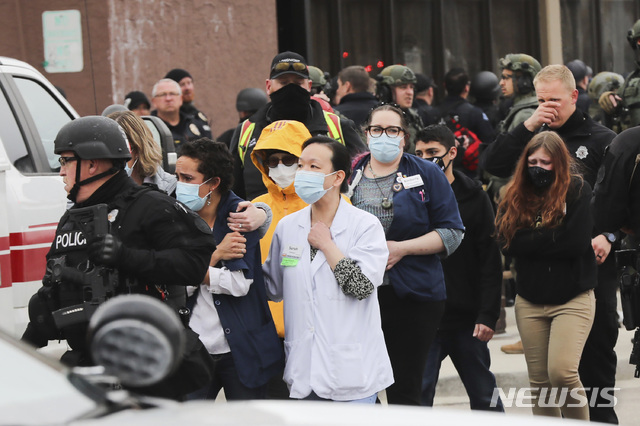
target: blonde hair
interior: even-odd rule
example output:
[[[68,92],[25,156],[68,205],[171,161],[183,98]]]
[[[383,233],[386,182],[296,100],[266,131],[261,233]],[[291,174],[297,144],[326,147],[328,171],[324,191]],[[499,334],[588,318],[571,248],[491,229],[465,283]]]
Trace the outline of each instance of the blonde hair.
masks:
[[[119,111],[108,115],[108,117],[116,121],[123,129],[131,146],[132,151],[137,151],[138,159],[136,166],[140,167],[141,173],[143,177],[148,177],[154,175],[157,171],[162,162],[162,151],[160,147],[153,138],[152,134],[143,120],[134,113],[130,111]]]
[[[569,68],[564,65],[548,65],[541,70],[535,77],[533,81],[535,87],[538,82],[545,82],[547,83],[560,80],[568,91],[572,92],[577,89],[575,79]]]

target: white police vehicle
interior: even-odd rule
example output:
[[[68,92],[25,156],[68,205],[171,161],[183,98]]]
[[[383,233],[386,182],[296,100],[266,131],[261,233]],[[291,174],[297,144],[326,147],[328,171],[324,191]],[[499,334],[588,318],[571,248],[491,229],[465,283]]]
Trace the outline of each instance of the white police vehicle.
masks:
[[[0,57],[0,328],[15,336],[21,335],[28,322],[27,304],[31,296],[41,285],[41,280],[45,272],[45,258],[55,234],[56,225],[67,207],[66,193],[59,172],[58,155],[54,154],[54,140],[61,126],[80,116],[52,84],[39,72],[27,63],[6,57]],[[145,121],[157,142],[163,147],[163,168],[171,174],[175,169],[175,150],[172,136],[165,124],[158,117],[144,117]]]

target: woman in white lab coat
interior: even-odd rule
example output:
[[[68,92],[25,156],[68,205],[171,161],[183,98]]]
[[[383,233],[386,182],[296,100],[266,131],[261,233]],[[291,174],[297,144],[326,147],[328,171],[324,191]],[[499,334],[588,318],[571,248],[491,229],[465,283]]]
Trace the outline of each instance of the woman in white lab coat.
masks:
[[[382,332],[376,288],[381,284],[388,256],[388,250],[382,226],[375,216],[352,206],[339,195],[347,189],[346,185],[350,172],[350,157],[345,147],[333,139],[319,136],[306,141],[299,159],[299,167],[294,183],[297,194],[310,205],[281,219],[275,231],[269,255],[263,267],[268,296],[275,301],[284,300],[285,342],[286,363],[284,377],[292,398],[363,402],[375,403],[377,393],[393,383],[393,375]]]

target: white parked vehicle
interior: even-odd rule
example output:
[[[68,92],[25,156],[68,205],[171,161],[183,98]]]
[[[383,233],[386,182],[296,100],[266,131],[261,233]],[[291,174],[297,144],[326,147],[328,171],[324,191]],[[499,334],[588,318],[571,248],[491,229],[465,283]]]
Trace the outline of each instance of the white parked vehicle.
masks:
[[[62,180],[58,175],[59,167],[58,156],[53,153],[55,137],[61,127],[78,116],[75,110],[46,78],[33,67],[23,62],[0,56],[0,167],[0,326],[14,336],[21,334],[28,322],[27,305],[30,297],[40,286],[45,270],[45,256],[53,239],[57,223],[65,210],[67,201]]]
[[[58,174],[60,169],[59,156],[54,153],[54,140],[61,127],[79,116],[73,108],[52,84],[30,64],[10,58],[0,57],[0,328],[15,336],[21,336],[28,322],[28,301],[41,285],[41,280],[45,272],[45,258],[55,234],[57,223],[68,206],[62,178]],[[167,126],[157,117],[148,116],[143,118],[163,152],[163,169],[170,173],[174,173],[176,157],[173,139]]]

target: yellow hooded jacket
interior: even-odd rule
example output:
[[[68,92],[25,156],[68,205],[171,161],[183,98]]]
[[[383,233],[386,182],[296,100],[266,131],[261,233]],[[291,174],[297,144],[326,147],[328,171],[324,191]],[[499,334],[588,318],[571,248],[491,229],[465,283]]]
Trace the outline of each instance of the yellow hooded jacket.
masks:
[[[312,136],[303,123],[290,120],[275,121],[264,128],[251,154],[252,161],[262,174],[262,178],[268,192],[251,201],[256,202],[260,201],[269,205],[272,211],[273,217],[270,227],[260,242],[263,264],[267,257],[275,229],[280,219],[289,214],[300,210],[308,205],[296,194],[293,182],[286,188],[280,188],[268,175],[269,169],[265,162],[269,151],[274,150],[285,151],[297,157],[301,156],[302,144]],[[284,330],[283,307],[282,302],[277,303],[269,302],[272,314],[279,337],[284,337]]]

